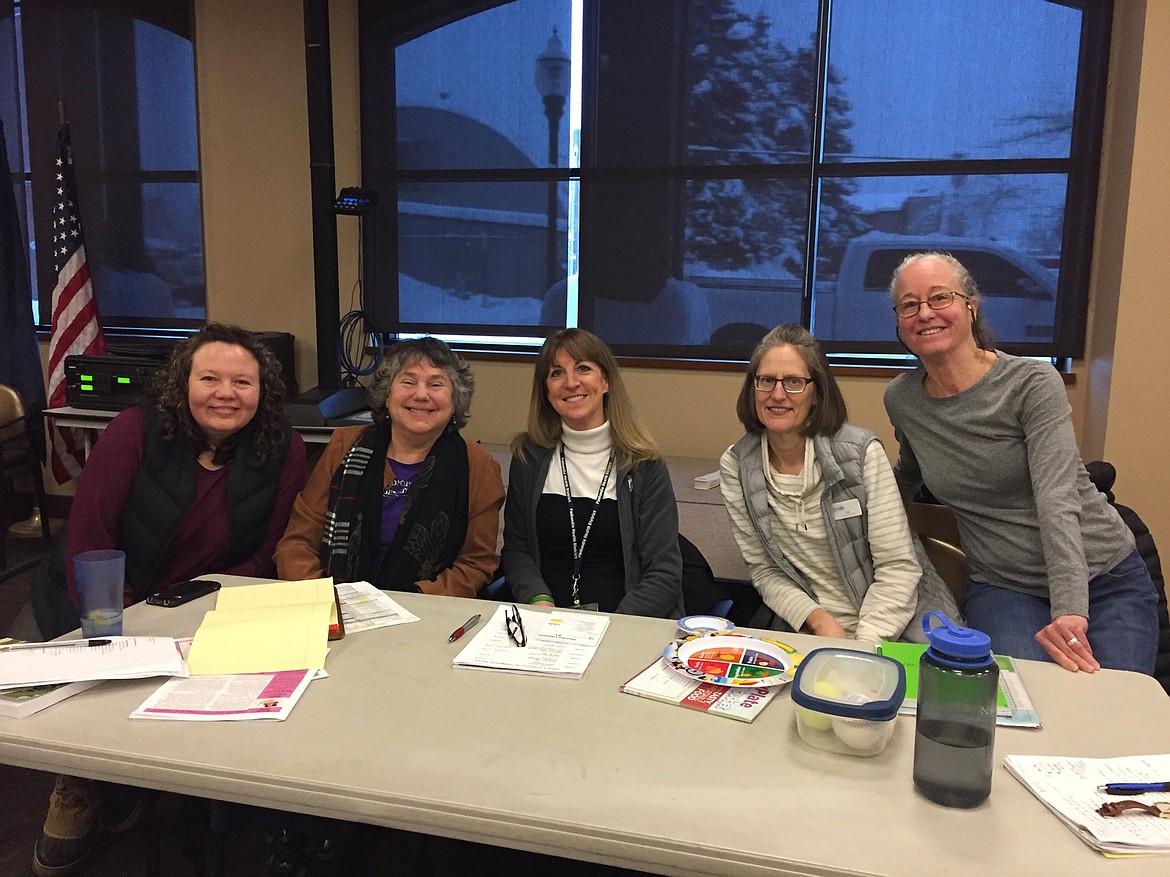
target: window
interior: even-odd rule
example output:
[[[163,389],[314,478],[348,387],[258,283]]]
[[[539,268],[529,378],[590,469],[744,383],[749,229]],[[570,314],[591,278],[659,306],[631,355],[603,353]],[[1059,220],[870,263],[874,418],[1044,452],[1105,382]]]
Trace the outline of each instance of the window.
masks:
[[[657,0],[521,0],[498,4],[452,0],[430,5],[436,18],[386,12],[374,1],[361,4],[363,182],[383,197],[364,231],[368,310],[379,330],[539,341],[552,327],[583,324],[624,354],[658,358],[743,359],[768,327],[802,321],[835,353],[901,354],[885,288],[893,268],[909,251],[951,251],[968,265],[980,286],[997,342],[1019,354],[1067,357],[1082,353],[1109,26],[1109,4],[1103,0]],[[541,70],[552,60],[566,72],[551,98]]]
[[[60,103],[70,124],[81,216],[95,294],[105,328],[176,328],[200,325],[205,317],[205,290],[195,110],[194,60],[187,0],[156,2],[97,0],[0,0],[0,38],[6,63],[0,78],[0,107],[8,136],[10,164],[25,190],[26,215],[22,217],[31,250],[35,317],[46,327],[51,321],[51,294],[56,280],[47,251],[38,258],[36,242],[51,240],[51,205]]]

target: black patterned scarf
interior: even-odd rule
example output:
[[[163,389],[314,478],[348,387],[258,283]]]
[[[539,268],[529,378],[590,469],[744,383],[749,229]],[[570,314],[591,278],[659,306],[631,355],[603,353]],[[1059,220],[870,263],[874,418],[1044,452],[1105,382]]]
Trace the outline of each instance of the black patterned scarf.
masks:
[[[383,555],[380,539],[383,502],[384,467],[390,440],[390,425],[364,432],[341,461],[332,478],[320,554],[325,571],[339,581],[368,581],[384,590],[414,590],[417,581],[433,579],[453,564],[466,537],[468,519],[469,469],[466,444],[458,433],[444,432],[434,443],[410,487],[393,542]]]

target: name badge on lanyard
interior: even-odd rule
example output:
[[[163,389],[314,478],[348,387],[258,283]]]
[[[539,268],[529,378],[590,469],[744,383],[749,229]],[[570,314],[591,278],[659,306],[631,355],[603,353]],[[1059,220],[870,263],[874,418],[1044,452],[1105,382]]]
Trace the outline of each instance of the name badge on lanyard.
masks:
[[[835,520],[842,520],[862,516],[862,511],[859,499],[853,498],[847,500],[832,504],[830,508],[832,518]]]
[[[581,604],[579,583],[581,572],[582,558],[587,540],[605,493],[614,463],[615,455],[612,449],[609,455],[607,464],[594,505],[580,542],[578,544],[576,525],[572,503],[573,499],[568,475],[563,442],[560,447],[560,462],[567,501],[573,553],[572,593],[571,595],[573,608],[579,609],[598,610],[598,603]]]

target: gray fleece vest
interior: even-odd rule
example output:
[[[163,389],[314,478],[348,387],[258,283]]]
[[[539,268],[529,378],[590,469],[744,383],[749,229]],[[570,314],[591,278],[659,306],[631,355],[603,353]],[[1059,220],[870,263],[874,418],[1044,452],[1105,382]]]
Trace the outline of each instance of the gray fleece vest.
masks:
[[[833,437],[815,436],[813,442],[815,457],[822,471],[824,486],[821,502],[821,510],[835,564],[851,602],[859,609],[868,588],[874,579],[874,569],[868,541],[868,513],[863,475],[864,461],[869,445],[880,440],[872,432],[851,424],[847,424]],[[804,590],[812,599],[817,600],[815,588],[785,556],[782,536],[774,532],[772,515],[768,502],[768,486],[761,463],[760,434],[748,433],[735,444],[734,449],[749,517],[769,555],[781,571]],[[832,514],[833,505],[856,498],[862,510],[859,516],[840,518]]]

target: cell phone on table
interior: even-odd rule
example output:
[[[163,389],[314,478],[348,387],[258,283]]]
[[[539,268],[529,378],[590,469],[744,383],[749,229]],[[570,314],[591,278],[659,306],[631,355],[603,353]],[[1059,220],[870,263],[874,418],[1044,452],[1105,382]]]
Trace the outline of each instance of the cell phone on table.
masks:
[[[200,579],[187,581],[173,585],[160,592],[147,597],[146,602],[151,605],[171,608],[183,605],[203,596],[213,593],[221,588],[221,582]]]

